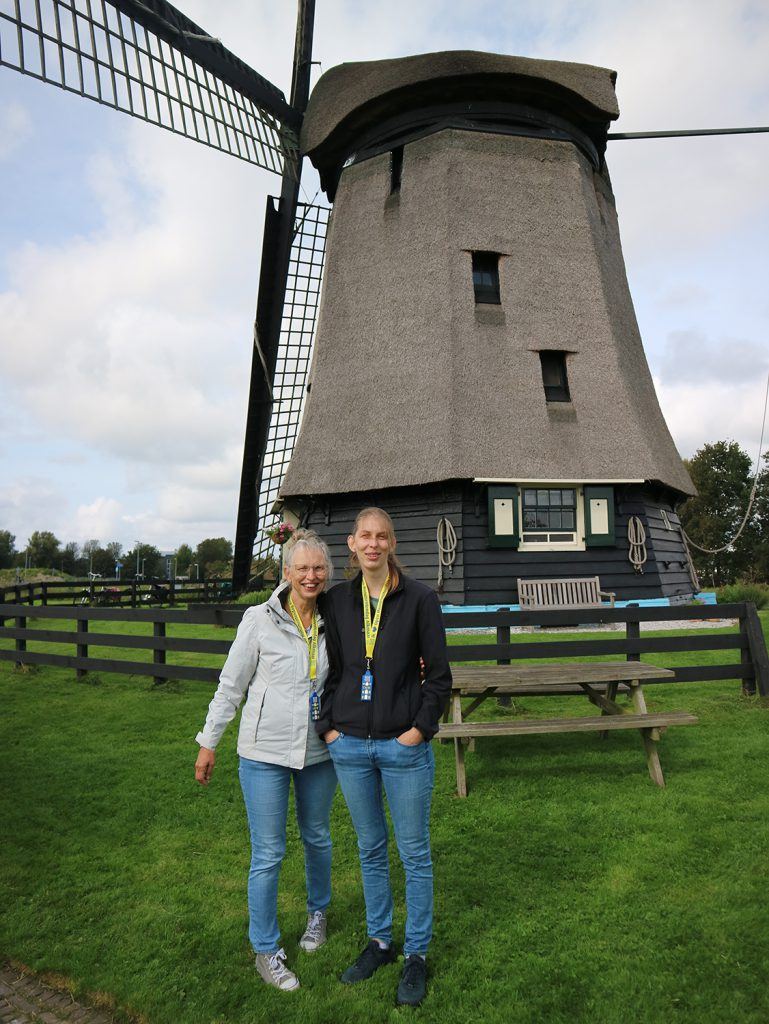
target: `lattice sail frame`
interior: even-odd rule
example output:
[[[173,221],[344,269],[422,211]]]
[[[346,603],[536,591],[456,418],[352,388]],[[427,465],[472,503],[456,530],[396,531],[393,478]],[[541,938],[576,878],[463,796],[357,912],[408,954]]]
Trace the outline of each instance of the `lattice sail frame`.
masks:
[[[273,389],[274,402],[271,416],[258,501],[258,530],[253,553],[255,558],[275,555],[276,547],[263,531],[280,519],[271,512],[288,465],[301,422],[308,376],[312,358],[322,280],[330,207],[298,203],[295,232],[290,257],[289,272]]]
[[[170,5],[151,0],[144,4],[121,4],[138,10],[168,38],[178,37],[179,49],[108,0],[0,0],[0,64],[162,127],[276,173],[299,166],[296,133],[246,93],[250,86],[277,110],[287,106],[281,92],[225,50],[217,40],[194,31],[197,27]],[[198,51],[222,68],[224,78],[201,65]],[[224,80],[243,81],[243,91]],[[164,19],[163,14],[173,18],[176,25]]]

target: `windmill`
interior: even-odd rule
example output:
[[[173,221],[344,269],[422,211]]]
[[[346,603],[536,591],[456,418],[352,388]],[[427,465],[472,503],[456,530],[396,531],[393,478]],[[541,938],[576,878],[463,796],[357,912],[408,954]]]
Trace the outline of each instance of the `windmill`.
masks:
[[[302,412],[323,266],[328,209],[298,202],[301,161],[300,133],[308,100],[314,4],[308,0],[299,2],[291,94],[289,99],[171,5],[160,0],[17,0],[0,6],[0,63],[187,137],[282,176],[280,196],[267,202],[235,550],[235,586],[241,587],[247,578],[258,524],[266,523],[293,448]],[[305,484],[286,497],[304,499],[294,505],[306,521],[319,516],[328,527],[334,517],[327,497]],[[381,138],[379,150],[368,155],[389,160],[396,149]],[[342,166],[324,177],[332,197]],[[709,132],[637,133],[633,138]],[[359,148],[350,170],[367,155]],[[292,287],[289,302],[285,302],[287,283]]]

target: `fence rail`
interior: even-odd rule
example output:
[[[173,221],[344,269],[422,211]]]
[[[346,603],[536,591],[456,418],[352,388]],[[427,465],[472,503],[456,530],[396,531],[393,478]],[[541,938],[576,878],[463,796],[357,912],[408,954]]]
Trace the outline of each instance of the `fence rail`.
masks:
[[[607,608],[571,611],[537,611],[459,612],[443,613],[446,629],[495,628],[496,636],[494,643],[451,645],[448,652],[452,662],[480,661],[506,664],[519,659],[567,659],[624,656],[627,661],[641,660],[641,655],[733,650],[738,660],[717,664],[673,666],[676,682],[724,680],[740,680],[747,691],[769,696],[769,657],[760,621],[753,603],[740,603],[718,606],[719,617],[737,620],[737,629],[726,634],[640,636],[641,622],[706,621],[713,616],[713,606],[679,606],[663,608]],[[47,665],[74,669],[80,679],[88,672],[110,672],[153,677],[158,683],[170,679],[188,679],[216,683],[220,667],[168,663],[167,654],[226,656],[231,641],[167,635],[168,626],[205,625],[236,628],[246,610],[245,606],[192,606],[186,609],[162,608],[76,607],[17,604],[0,604],[0,659],[23,665]],[[534,638],[511,643],[512,626],[560,626],[604,623],[624,623],[624,637],[558,639]],[[102,647],[152,652],[152,662],[93,656],[89,649]],[[92,622],[146,624],[147,635],[91,630]],[[70,646],[74,654],[28,649],[28,643]],[[50,628],[49,620],[73,622],[73,628]],[[46,620],[42,627],[28,626],[28,620]]]
[[[150,581],[129,580],[125,581],[107,578],[96,579],[56,580],[14,584],[0,587],[0,606],[6,603],[34,605],[38,603],[45,607],[56,605],[92,605],[100,607],[138,607],[144,604],[160,602],[160,590],[165,591],[165,600],[161,603],[214,602],[224,600],[232,591],[231,580],[183,581],[157,578]]]

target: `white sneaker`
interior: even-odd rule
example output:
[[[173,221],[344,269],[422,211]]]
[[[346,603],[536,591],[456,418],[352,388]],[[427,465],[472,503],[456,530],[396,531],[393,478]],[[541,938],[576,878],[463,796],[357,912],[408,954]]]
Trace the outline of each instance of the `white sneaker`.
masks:
[[[284,991],[291,991],[300,987],[298,977],[285,966],[286,954],[282,948],[273,953],[257,953],[255,965],[258,972],[262,978],[267,984]]]
[[[319,910],[309,915],[305,931],[299,941],[299,945],[304,951],[311,952],[315,951],[327,941],[327,921],[325,913]]]

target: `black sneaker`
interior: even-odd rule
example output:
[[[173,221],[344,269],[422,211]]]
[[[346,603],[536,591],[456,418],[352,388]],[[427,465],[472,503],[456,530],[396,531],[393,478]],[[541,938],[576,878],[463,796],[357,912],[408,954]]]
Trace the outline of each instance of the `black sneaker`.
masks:
[[[418,955],[411,955],[406,958],[397,992],[396,1004],[414,1006],[419,1005],[426,995],[426,961]]]
[[[396,953],[391,946],[383,950],[375,940],[371,940],[352,965],[345,970],[340,979],[344,984],[350,984],[365,980],[371,977],[379,968],[396,960]]]

